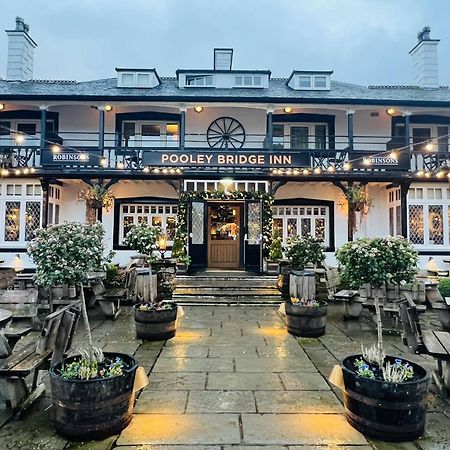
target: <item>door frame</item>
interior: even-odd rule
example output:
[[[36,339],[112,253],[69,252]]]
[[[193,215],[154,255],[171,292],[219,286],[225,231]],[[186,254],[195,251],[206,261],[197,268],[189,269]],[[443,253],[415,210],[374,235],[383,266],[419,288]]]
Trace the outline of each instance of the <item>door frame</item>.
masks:
[[[230,269],[231,268],[223,268],[223,270],[242,270],[244,267],[244,251],[245,211],[245,201],[235,200],[220,200],[212,199],[206,201],[206,222],[205,226],[206,230],[206,269],[210,268],[209,265],[209,256],[210,234],[210,206],[215,204],[220,205],[227,204],[231,204],[239,207],[239,267]],[[220,269],[215,267],[211,269]]]

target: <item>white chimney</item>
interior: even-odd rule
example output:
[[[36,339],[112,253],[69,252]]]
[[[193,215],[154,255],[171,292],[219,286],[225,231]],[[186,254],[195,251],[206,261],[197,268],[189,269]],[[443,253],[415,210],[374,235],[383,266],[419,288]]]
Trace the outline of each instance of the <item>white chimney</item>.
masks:
[[[413,76],[413,80],[416,85],[426,88],[435,88],[439,87],[438,58],[438,45],[440,41],[439,39],[431,39],[430,34],[430,27],[426,26],[417,34],[418,42],[414,48],[408,53],[412,56]]]
[[[8,37],[8,47],[7,70],[6,79],[13,81],[24,81],[33,79],[33,62],[34,50],[37,46],[34,40],[28,35],[29,27],[22,18],[16,16],[16,26],[14,30],[6,30]]]
[[[214,70],[225,70],[227,71],[232,69],[233,49],[229,48],[214,48]]]

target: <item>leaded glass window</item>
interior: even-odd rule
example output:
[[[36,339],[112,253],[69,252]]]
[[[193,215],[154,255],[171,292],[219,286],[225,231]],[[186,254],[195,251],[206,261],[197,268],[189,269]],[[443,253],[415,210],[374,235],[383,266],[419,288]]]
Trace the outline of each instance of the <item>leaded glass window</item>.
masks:
[[[444,235],[443,212],[443,205],[429,205],[428,209],[429,225],[429,240],[430,244],[439,245],[444,244]]]
[[[40,202],[32,201],[30,202],[26,202],[25,230],[25,240],[28,241],[32,240],[35,236],[35,231],[39,228],[40,224],[41,205]]]
[[[7,201],[5,205],[5,222],[4,241],[19,241],[20,235],[20,202],[13,202]]]
[[[192,234],[191,241],[193,245],[200,245],[204,243],[204,230],[205,208],[205,204],[202,202],[192,202],[191,227],[191,232]]]
[[[260,242],[262,230],[261,227],[261,203],[249,203],[248,206],[247,224],[248,228],[248,244],[257,244]]]
[[[409,205],[409,240],[414,244],[424,244],[424,214],[422,205]]]

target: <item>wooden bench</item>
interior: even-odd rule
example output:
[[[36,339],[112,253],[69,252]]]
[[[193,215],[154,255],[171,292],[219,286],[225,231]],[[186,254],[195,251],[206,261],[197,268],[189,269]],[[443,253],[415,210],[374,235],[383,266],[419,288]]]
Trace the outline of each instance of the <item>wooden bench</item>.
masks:
[[[35,289],[28,289],[26,290],[4,290],[0,291],[0,307],[11,311],[14,319],[32,319],[37,316],[37,312],[39,304],[38,301],[38,291]]]
[[[43,383],[39,383],[40,379],[40,372],[61,361],[66,353],[70,349],[80,314],[80,306],[78,302],[60,309],[47,316],[37,342],[33,342],[21,348],[8,357],[0,361],[0,392],[7,407],[11,408],[17,417],[45,392],[45,387]],[[32,374],[31,390],[24,379]]]
[[[422,330],[416,304],[415,305],[410,299],[406,298],[399,303],[400,312],[403,328],[403,341],[413,353],[430,355],[436,360],[437,366],[433,373],[433,378],[441,393],[446,396],[450,394],[450,333],[444,331]]]

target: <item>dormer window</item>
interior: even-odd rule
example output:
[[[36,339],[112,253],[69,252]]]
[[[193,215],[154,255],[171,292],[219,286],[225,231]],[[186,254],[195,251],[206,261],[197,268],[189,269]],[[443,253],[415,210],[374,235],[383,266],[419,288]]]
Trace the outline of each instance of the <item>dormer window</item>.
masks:
[[[330,90],[331,86],[330,79],[332,71],[293,71],[286,84],[291,88],[295,90]]]
[[[207,87],[209,86],[213,86],[213,76],[211,75],[187,75],[186,77],[186,81],[185,85],[188,86],[203,86]]]
[[[130,69],[116,68],[117,76],[117,87],[138,88],[154,88],[160,84],[160,80],[158,75],[155,69]]]
[[[235,86],[238,87],[261,87],[262,83],[261,76],[257,75],[240,75],[235,77]]]

